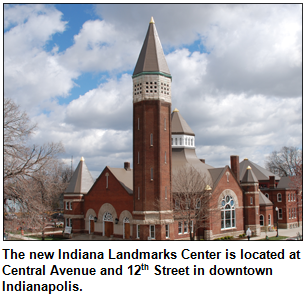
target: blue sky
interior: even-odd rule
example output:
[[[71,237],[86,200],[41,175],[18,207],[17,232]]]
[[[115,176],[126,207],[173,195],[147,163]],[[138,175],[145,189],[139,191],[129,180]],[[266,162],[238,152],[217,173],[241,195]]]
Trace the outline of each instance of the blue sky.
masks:
[[[152,15],[155,20],[157,29],[173,79],[172,90],[172,109],[177,108],[196,134],[196,151],[199,158],[205,158],[207,163],[218,168],[229,163],[229,155],[239,155],[241,160],[246,157],[263,166],[267,154],[284,146],[302,146],[302,5],[181,5],[63,4],[49,5],[28,4],[24,5],[5,5],[4,13],[4,94],[20,105],[38,125],[37,133],[32,137],[32,143],[63,142],[66,152],[62,157],[69,165],[71,156],[74,156],[74,167],[82,155],[94,178],[107,166],[122,167],[124,161],[132,161],[132,74]]]

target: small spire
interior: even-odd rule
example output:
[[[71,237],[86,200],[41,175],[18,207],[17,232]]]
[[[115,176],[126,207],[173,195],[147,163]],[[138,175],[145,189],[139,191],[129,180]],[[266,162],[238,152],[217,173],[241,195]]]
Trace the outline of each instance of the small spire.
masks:
[[[247,170],[251,170],[251,167],[249,166],[248,165]]]
[[[179,112],[179,111],[176,107],[173,112]]]
[[[210,186],[208,185],[206,185],[205,190],[209,191],[212,190]]]
[[[155,24],[153,17],[152,15],[150,22],[150,24]]]
[[[84,161],[84,157],[81,157],[80,161]]]

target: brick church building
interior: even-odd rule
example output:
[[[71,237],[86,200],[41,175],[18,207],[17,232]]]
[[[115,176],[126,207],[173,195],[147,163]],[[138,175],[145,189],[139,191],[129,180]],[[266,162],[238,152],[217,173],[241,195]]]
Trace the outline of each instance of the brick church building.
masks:
[[[123,168],[114,168],[106,166],[98,178],[93,180],[83,158],[80,161],[64,194],[64,207],[65,225],[71,227],[73,233],[85,233],[136,240],[164,240],[189,239],[189,232],[195,227],[192,215],[188,225],[185,218],[177,215],[175,197],[176,191],[173,187],[173,175],[182,168],[192,168],[202,175],[205,188],[210,199],[208,207],[211,216],[205,220],[205,225],[196,231],[196,236],[209,240],[226,236],[239,236],[249,228],[255,236],[263,229],[269,229],[278,221],[280,228],[290,228],[300,225],[302,221],[302,206],[299,197],[291,186],[289,177],[281,178],[246,159],[239,163],[239,156],[230,156],[230,167],[215,168],[196,156],[195,147],[195,134],[176,108],[171,114],[172,97],[171,97],[172,79],[155,26],[152,18],[132,77],[133,81],[133,170],[129,162],[125,162]]]

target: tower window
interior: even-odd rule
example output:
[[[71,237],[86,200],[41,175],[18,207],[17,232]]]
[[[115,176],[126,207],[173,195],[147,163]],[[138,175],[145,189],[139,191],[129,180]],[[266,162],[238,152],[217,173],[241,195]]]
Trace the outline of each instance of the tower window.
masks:
[[[165,232],[166,235],[166,238],[169,238],[169,224],[166,224],[165,227],[166,234]]]
[[[108,188],[108,181],[109,173],[106,173],[105,177],[106,175],[106,188]]]
[[[177,145],[177,138],[175,138],[175,145]]]
[[[140,200],[140,187],[138,187],[138,200]]]
[[[163,93],[163,91],[160,92]]]
[[[164,118],[164,130],[166,130],[166,118]]]
[[[146,84],[149,84],[147,81]]]
[[[167,155],[165,150],[165,165],[167,162]]]
[[[154,90],[155,93],[157,93],[157,90]]]
[[[146,90],[146,93],[148,93],[148,90]]]
[[[153,146],[153,134],[151,132],[150,137],[150,146]]]
[[[138,117],[138,130],[140,130],[140,122]]]
[[[165,187],[165,199],[167,199],[167,187]]]
[[[250,197],[250,205],[253,205],[253,197]]]
[[[282,196],[279,192],[279,194],[277,194],[277,201],[280,202],[282,201]]]
[[[153,181],[154,171],[153,173],[153,168],[151,168],[150,171],[151,181]]]
[[[151,81],[150,84],[153,84]]]
[[[163,85],[163,83],[160,84]]]
[[[182,138],[180,138],[180,145],[182,145]]]
[[[150,90],[150,93],[153,93],[153,90]]]
[[[157,84],[157,82],[154,82],[154,84]]]
[[[140,157],[139,150],[138,153],[138,165],[139,163]]]
[[[155,225],[150,225],[150,237],[151,239],[155,239]]]
[[[173,138],[171,138],[172,146],[173,144]]]

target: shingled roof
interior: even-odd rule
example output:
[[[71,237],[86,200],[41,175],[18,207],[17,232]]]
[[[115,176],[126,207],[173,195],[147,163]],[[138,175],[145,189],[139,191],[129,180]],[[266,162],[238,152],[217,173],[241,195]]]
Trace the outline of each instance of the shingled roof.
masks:
[[[90,189],[94,182],[94,181],[86,165],[83,157],[82,157],[76,169],[75,170],[70,182],[66,190],[65,189],[65,194],[86,194]]]
[[[259,205],[264,206],[273,205],[273,204],[260,190],[259,195]]]
[[[194,132],[192,130],[185,120],[181,115],[177,109],[176,109],[172,112],[171,116],[171,120],[172,134],[182,134],[195,136]]]
[[[280,177],[258,165],[247,159],[245,159],[241,162],[240,163],[240,180],[242,180],[246,171],[247,167],[249,166],[251,167],[253,172],[258,180],[269,180],[269,176],[275,176],[275,180],[280,180]]]
[[[120,183],[129,194],[133,194],[133,169],[127,170],[123,168],[112,168],[108,167],[108,168]]]
[[[156,29],[155,24],[153,17],[152,16],[149,26],[139,57],[134,70],[133,76],[145,72],[157,72],[165,74],[171,76],[164,54],[160,40]]]
[[[241,183],[258,183],[258,179],[257,178],[253,172],[251,167],[249,165],[246,169],[245,173],[242,179],[241,178]]]

